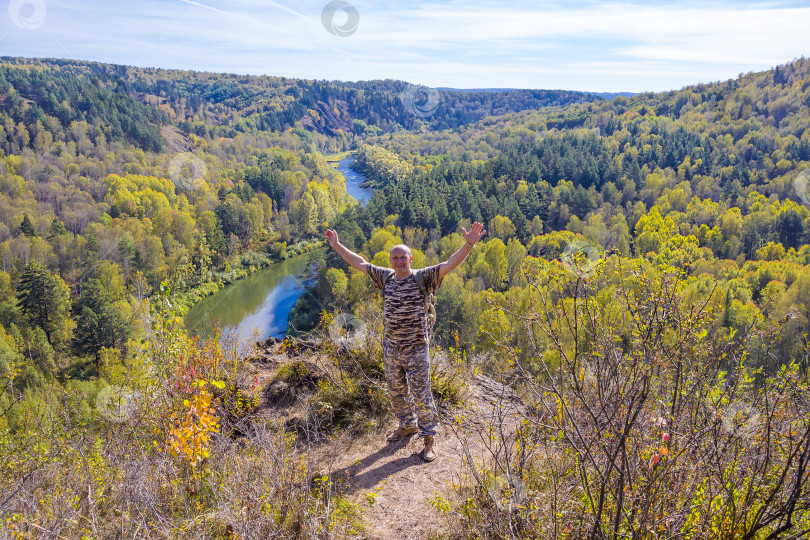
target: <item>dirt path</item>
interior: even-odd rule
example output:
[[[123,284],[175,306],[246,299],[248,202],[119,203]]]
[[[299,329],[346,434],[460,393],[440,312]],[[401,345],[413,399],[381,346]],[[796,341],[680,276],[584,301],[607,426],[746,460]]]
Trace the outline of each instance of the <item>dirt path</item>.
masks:
[[[325,457],[336,464],[331,477],[345,479],[343,491],[366,508],[363,513],[368,538],[381,539],[425,539],[431,534],[445,529],[445,517],[427,502],[438,494],[448,499],[453,500],[453,486],[465,481],[469,462],[488,463],[499,449],[497,438],[489,439],[488,432],[494,420],[501,419],[507,435],[513,433],[522,408],[509,390],[486,378],[477,377],[467,385],[465,407],[443,412],[444,421],[437,438],[437,460],[425,464],[420,455],[424,443],[417,437],[391,443],[386,442],[385,433],[378,433],[332,447]]]
[[[486,377],[478,375],[467,381],[462,406],[441,411],[442,425],[436,438],[437,459],[429,464],[420,457],[424,442],[415,436],[395,442],[388,442],[384,430],[357,437],[339,438],[332,443],[312,450],[311,455],[318,471],[329,474],[340,491],[362,506],[366,537],[372,539],[422,540],[434,533],[446,530],[446,517],[427,502],[438,494],[449,500],[455,500],[453,486],[466,483],[471,463],[490,464],[494,455],[503,453],[503,439],[510,441],[520,420],[528,411],[510,389]],[[256,360],[263,365],[257,369],[256,380],[263,389],[269,384],[276,367],[291,360],[277,348],[268,346]],[[493,426],[500,426],[501,434],[493,433]],[[392,416],[388,431],[395,427]]]

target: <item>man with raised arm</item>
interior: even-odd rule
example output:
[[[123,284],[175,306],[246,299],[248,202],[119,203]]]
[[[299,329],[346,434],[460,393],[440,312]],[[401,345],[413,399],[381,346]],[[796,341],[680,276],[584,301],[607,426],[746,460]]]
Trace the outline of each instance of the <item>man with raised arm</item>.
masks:
[[[413,256],[407,245],[395,245],[390,252],[390,268],[375,266],[341,244],[336,231],[330,229],[326,231],[326,240],[349,265],[371,277],[376,287],[382,290],[384,301],[384,338],[383,343],[385,374],[393,410],[400,424],[388,437],[388,441],[395,441],[416,433],[425,440],[422,456],[425,461],[432,461],[436,458],[434,437],[440,424],[431,391],[429,345],[431,329],[426,312],[427,297],[437,289],[446,275],[464,261],[474,246],[486,232],[481,223],[474,222],[469,231],[462,227],[465,244],[446,261],[436,265],[416,270],[410,269]]]

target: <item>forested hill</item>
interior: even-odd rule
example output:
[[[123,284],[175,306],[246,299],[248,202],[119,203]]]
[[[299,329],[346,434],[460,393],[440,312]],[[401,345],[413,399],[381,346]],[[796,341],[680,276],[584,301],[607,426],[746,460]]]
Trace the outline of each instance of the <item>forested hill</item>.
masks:
[[[486,222],[490,237],[485,259],[474,259],[468,271],[477,288],[510,294],[520,279],[521,258],[527,255],[555,260],[582,241],[599,253],[615,253],[674,266],[691,276],[711,274],[716,278],[726,277],[726,264],[752,283],[738,300],[760,299],[776,272],[788,272],[780,287],[796,287],[797,268],[810,260],[810,62],[802,59],[763,72],[752,73],[727,81],[692,86],[676,91],[646,94],[487,118],[459,129],[369,137],[357,153],[356,166],[370,177],[377,190],[369,205],[356,217],[345,215],[340,225],[348,242],[372,258],[401,240],[424,251],[426,265],[451,254],[446,238],[467,220]],[[449,345],[457,329],[464,344],[472,347],[480,337],[480,320],[437,330]],[[448,319],[458,321],[463,309]],[[473,310],[475,298],[464,309]],[[381,254],[376,263],[386,264]]]
[[[399,213],[410,225],[452,231],[461,215],[486,221],[499,214],[510,218],[525,241],[533,234],[529,223],[536,217],[544,225],[538,230],[577,230],[576,222],[602,216],[606,222],[623,213],[631,232],[640,216],[655,206],[664,215],[686,213],[691,222],[690,228],[703,243],[707,233],[698,231],[703,225],[712,230],[719,212],[752,210],[759,195],[805,204],[809,198],[799,176],[810,160],[810,61],[803,59],[764,72],[748,74],[733,80],[688,87],[678,91],[645,94],[586,104],[575,104],[563,110],[545,109],[486,119],[459,130],[417,136],[409,133],[369,139],[357,162],[382,190],[377,201],[385,207],[380,213]],[[780,241],[786,249],[800,246],[810,233],[796,208],[787,207],[773,216],[744,219],[735,239],[725,238],[714,252],[734,259],[743,252],[750,258],[768,240]]]
[[[70,60],[5,58],[0,62],[0,113],[16,125],[22,122],[29,134],[38,131],[37,122],[57,139],[75,120],[99,125],[107,139],[129,141],[145,150],[161,150],[163,143],[159,128],[161,124],[169,124],[202,137],[232,137],[239,132],[277,131],[299,125],[311,130],[347,138],[427,125],[435,129],[455,128],[485,117],[547,106],[594,101],[602,99],[594,94],[549,90],[511,90],[503,92],[474,91],[466,92],[427,89],[392,80],[359,82],[355,83],[142,68]],[[13,133],[7,128],[0,135],[0,143],[13,144]]]
[[[303,251],[353,202],[346,194],[343,178],[322,156],[355,148],[368,136],[400,131],[431,132],[439,128],[456,128],[488,116],[547,106],[560,107],[601,98],[580,92],[516,90],[505,92],[458,92],[418,88],[401,81],[336,82],[140,68],[80,61],[4,57],[0,62],[0,338],[11,336],[0,347],[0,376],[28,358],[20,384],[33,386],[58,374],[97,374],[102,349],[109,346],[124,351],[128,339],[141,335],[148,298],[167,280],[175,293],[190,302],[277,259]],[[50,293],[25,303],[31,292],[45,287]]]
[[[164,145],[160,134],[160,124],[169,122],[169,115],[164,111],[141,102],[134,95],[131,87],[122,77],[104,76],[87,69],[84,73],[75,69],[50,68],[43,64],[14,62],[4,58],[0,68],[0,110],[4,121],[0,127],[0,141],[8,155],[35,144],[34,138],[41,132],[48,132],[55,140],[64,140],[72,122],[84,122],[100,126],[99,134],[110,140],[126,140],[145,150],[160,151]]]

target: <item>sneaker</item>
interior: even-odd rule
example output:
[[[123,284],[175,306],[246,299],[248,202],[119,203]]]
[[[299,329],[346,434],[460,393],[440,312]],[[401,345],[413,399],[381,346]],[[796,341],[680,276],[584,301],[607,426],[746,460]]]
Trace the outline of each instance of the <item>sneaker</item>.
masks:
[[[424,461],[429,462],[435,460],[436,456],[434,449],[434,436],[426,436],[424,440],[425,444],[422,454]]]
[[[415,426],[408,427],[399,427],[390,434],[388,435],[387,440],[390,441],[396,441],[404,438],[414,434],[418,432],[418,428]]]

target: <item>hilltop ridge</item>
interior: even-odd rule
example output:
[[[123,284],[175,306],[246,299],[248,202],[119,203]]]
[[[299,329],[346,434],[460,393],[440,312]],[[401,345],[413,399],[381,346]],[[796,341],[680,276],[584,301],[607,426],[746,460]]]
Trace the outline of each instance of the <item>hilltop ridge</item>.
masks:
[[[204,125],[207,131],[214,127],[216,135],[231,137],[237,132],[276,131],[292,127],[299,123],[307,129],[336,136],[364,135],[368,133],[417,128],[425,124],[434,129],[446,129],[476,121],[483,117],[534,108],[600,99],[596,95],[579,92],[540,90],[510,90],[503,93],[469,92],[462,94],[412,85],[402,81],[386,80],[354,82],[297,79],[134,67],[73,60],[0,57],[4,69],[16,68],[18,72],[5,72],[6,76],[15,75],[4,86],[4,92],[12,103],[17,95],[37,105],[28,118],[45,114],[59,118],[64,129],[70,121],[57,107],[77,82],[82,85],[85,100],[103,100],[115,95],[118,102],[110,111],[97,110],[101,120],[115,127],[116,121],[107,115],[124,107],[130,116],[135,111],[152,111],[135,123],[153,131],[161,123],[169,123],[200,136]],[[131,125],[125,136],[145,149],[160,149],[153,137],[143,141]],[[21,104],[6,103],[0,110],[29,125],[22,115]],[[124,131],[114,129],[113,138],[124,137]],[[424,114],[414,107],[424,107],[431,114]],[[68,87],[65,76],[72,80]]]

